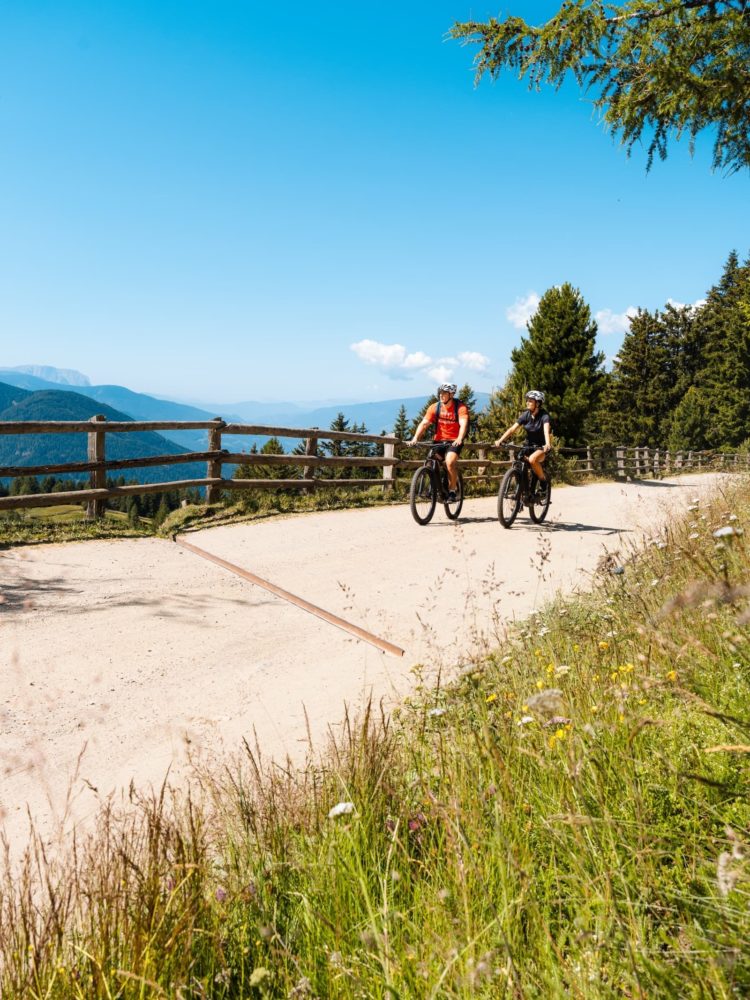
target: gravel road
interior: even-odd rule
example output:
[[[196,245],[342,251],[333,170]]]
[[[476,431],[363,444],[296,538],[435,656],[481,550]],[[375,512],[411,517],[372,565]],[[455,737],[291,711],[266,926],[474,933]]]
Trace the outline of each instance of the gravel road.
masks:
[[[342,718],[344,703],[356,710],[370,694],[391,704],[410,689],[416,664],[449,674],[472,654],[497,642],[508,622],[523,617],[556,592],[588,587],[601,557],[660,527],[692,498],[715,488],[718,476],[703,475],[656,482],[588,485],[555,490],[548,524],[536,527],[523,514],[509,532],[498,525],[494,498],[467,500],[459,523],[450,523],[439,509],[431,525],[418,527],[405,506],[307,514],[190,533],[188,540],[404,648],[404,658],[392,657],[164,539],[118,540],[21,547],[0,551],[0,818],[13,845],[25,840],[27,806],[50,838],[61,823],[70,797],[68,824],[95,811],[98,798],[130,783],[160,782],[169,767],[178,780],[188,751],[217,756],[237,750],[243,737],[257,739],[267,757],[302,759],[307,745],[307,721],[317,745]]]

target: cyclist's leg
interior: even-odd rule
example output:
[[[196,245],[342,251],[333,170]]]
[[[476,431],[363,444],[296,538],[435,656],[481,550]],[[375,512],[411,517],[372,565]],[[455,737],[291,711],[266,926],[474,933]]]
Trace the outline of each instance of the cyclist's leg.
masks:
[[[458,457],[463,446],[451,445],[448,449],[445,456],[446,468],[448,474],[449,488],[452,491],[456,491],[458,484]]]
[[[529,455],[529,463],[534,473],[541,483],[545,483],[546,477],[543,469],[543,465],[546,455],[543,449],[539,448]]]

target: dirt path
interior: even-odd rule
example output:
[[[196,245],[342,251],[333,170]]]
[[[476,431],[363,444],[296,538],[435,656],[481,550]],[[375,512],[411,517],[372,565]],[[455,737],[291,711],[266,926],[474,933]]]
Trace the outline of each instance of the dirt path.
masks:
[[[507,621],[522,617],[557,591],[586,587],[602,553],[664,523],[670,513],[715,486],[715,475],[640,484],[606,484],[556,490],[548,524],[539,529],[522,516],[509,532],[498,526],[494,498],[467,501],[459,524],[450,523],[439,510],[430,526],[418,528],[404,506],[312,514],[191,533],[189,540],[406,649],[403,659],[391,657],[165,540],[123,540],[18,548],[0,554],[0,761],[0,817],[13,844],[25,839],[27,805],[50,835],[63,814],[67,788],[72,787],[72,816],[91,815],[100,796],[130,783],[160,782],[170,764],[177,775],[187,747],[211,753],[237,749],[243,736],[258,739],[267,756],[301,758],[306,742],[305,711],[316,742],[342,717],[344,702],[357,709],[369,695],[393,701],[409,689],[415,664],[454,670],[461,657],[496,641]]]

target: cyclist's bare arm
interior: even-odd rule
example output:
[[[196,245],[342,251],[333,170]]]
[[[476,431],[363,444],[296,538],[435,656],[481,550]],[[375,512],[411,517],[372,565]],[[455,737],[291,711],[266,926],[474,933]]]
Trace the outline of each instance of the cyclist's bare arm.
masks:
[[[462,445],[468,432],[469,420],[468,411],[464,408],[463,413],[459,413],[459,433],[455,443],[457,445]]]
[[[504,443],[506,439],[514,434],[521,426],[517,421],[511,427],[507,429],[501,437],[494,442],[494,446],[498,446]]]
[[[412,445],[416,444],[420,439],[422,435],[432,421],[425,417],[422,420],[418,426],[411,440],[406,443]]]

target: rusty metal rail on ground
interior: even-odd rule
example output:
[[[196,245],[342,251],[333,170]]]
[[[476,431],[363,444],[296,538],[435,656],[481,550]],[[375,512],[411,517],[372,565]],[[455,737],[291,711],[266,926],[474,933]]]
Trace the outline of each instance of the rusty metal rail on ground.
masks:
[[[189,551],[228,570],[255,585],[260,587],[307,612],[312,614],[385,652],[397,657],[404,657],[405,650],[321,608],[234,564],[181,539],[177,536],[173,536],[174,542]]]

